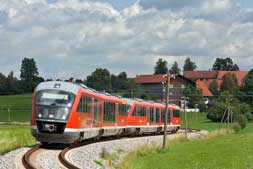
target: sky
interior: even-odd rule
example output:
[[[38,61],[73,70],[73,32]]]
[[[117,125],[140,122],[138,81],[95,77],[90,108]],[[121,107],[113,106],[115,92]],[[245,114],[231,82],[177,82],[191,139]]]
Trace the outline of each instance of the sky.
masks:
[[[70,77],[83,79],[97,68],[106,68],[115,75],[125,70],[130,77],[139,74],[151,74],[159,57],[167,60],[169,68],[176,60],[182,68],[186,57],[190,57],[197,65],[199,70],[209,70],[217,57],[231,57],[239,66],[241,70],[250,70],[253,66],[253,0],[247,0],[133,0],[0,0],[0,72],[6,75],[12,70],[19,77],[21,62],[24,57],[34,58],[37,64],[40,75],[46,78],[57,78],[66,79]]]

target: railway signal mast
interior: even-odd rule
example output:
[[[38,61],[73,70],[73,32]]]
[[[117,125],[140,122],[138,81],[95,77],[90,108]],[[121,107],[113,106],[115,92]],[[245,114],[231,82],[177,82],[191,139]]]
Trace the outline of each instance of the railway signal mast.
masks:
[[[165,89],[166,100],[165,113],[164,127],[163,142],[163,148],[165,151],[166,145],[167,129],[168,119],[168,109],[169,99],[169,95],[170,91],[169,93],[170,82],[171,78],[175,79],[175,76],[170,74],[167,74],[162,77],[166,80],[162,83],[162,84],[166,86]]]

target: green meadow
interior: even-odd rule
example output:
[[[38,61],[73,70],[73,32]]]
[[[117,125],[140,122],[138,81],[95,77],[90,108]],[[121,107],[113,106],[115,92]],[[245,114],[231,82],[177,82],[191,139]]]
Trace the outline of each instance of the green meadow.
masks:
[[[208,120],[205,113],[198,113],[196,118],[196,113],[188,114],[188,123],[190,128],[198,128],[210,131],[209,135],[200,139],[189,140],[181,139],[169,142],[169,144],[166,151],[161,150],[161,147],[157,145],[140,147],[138,150],[129,153],[119,166],[122,169],[253,169],[253,123],[249,123],[247,127],[238,134],[224,131],[218,133],[216,129],[219,129],[219,123],[213,123]]]
[[[32,94],[26,94],[22,95],[14,95],[0,96],[0,122],[14,122],[12,121],[19,122],[28,122],[30,121],[30,117],[32,104]]]

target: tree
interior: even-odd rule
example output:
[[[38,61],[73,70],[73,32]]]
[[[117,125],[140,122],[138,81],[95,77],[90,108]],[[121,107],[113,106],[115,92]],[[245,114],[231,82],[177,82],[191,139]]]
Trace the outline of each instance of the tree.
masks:
[[[18,80],[15,76],[14,78],[14,74],[13,71],[11,71],[8,76],[6,80],[7,80],[7,89],[9,94],[14,94],[18,92],[18,87],[17,89],[18,84],[17,86]]]
[[[179,67],[178,68],[178,63],[175,61],[169,71],[170,74],[180,74],[181,71]]]
[[[111,92],[112,89],[111,80],[110,72],[107,69],[97,68],[91,75],[87,76],[86,85],[99,91],[102,91]]]
[[[1,72],[0,75],[0,95],[5,94],[6,94],[7,85],[7,81],[5,75],[4,76]]]
[[[167,61],[166,61],[161,58],[159,58],[159,59],[156,63],[156,65],[154,69],[155,70],[154,74],[164,74],[168,73]]]
[[[230,103],[230,105],[236,105],[238,106],[234,106],[230,107],[230,111],[234,112],[233,113],[233,120],[238,120],[238,115],[241,113],[240,106],[241,108],[239,100],[233,97],[228,91],[225,91],[221,93],[219,97],[215,102],[212,108],[208,110],[207,118],[214,122],[221,122],[223,116],[225,111],[227,111],[227,101],[231,102]],[[223,118],[226,119],[227,117]]]
[[[201,110],[205,109],[205,105],[203,95],[202,97],[202,92],[195,87],[191,85],[188,85],[184,90],[183,92],[184,96],[188,97],[189,99],[189,105],[190,107],[194,107],[195,104],[198,104],[199,106],[199,108],[203,109]]]
[[[195,63],[190,60],[190,57],[187,57],[185,61],[185,63],[183,67],[183,70],[186,71],[192,71],[196,69],[197,67]]]
[[[38,70],[36,64],[36,63],[33,58],[24,58],[22,61],[21,68],[21,72],[20,76],[21,80],[28,81],[32,81],[39,75]]]
[[[216,58],[215,63],[213,65],[212,70],[217,70],[232,71],[238,71],[239,69],[238,65],[233,63],[233,60],[230,58],[224,58],[226,59],[220,58]]]
[[[113,92],[117,92],[119,90],[123,90],[127,89],[129,84],[128,83],[127,74],[124,72],[122,72],[117,75],[119,76],[117,76],[113,74],[111,76],[111,80]]]
[[[210,83],[209,87],[209,91],[210,90],[212,94],[217,96],[219,94],[218,85],[217,81],[215,80],[214,80]]]
[[[238,85],[237,79],[235,75],[230,73],[225,74],[222,78],[222,82],[220,88],[221,91],[227,91],[231,94],[234,94],[238,89],[239,88]]]
[[[32,58],[24,58],[22,61],[21,68],[21,72],[20,76],[21,80],[21,85],[22,89],[26,92],[32,92],[37,84],[38,84],[38,81],[42,80],[40,76],[39,78],[38,75],[39,75],[35,60]]]
[[[243,102],[247,103],[251,105],[253,105],[253,69],[251,69],[248,73],[246,77],[243,80],[243,82],[238,93],[238,98]]]

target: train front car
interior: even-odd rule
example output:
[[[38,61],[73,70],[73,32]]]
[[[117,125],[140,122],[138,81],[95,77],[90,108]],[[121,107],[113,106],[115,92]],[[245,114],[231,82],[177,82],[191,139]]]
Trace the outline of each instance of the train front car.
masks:
[[[37,140],[43,144],[52,143],[71,143],[78,139],[79,136],[78,133],[66,132],[65,129],[67,125],[77,94],[80,89],[80,86],[71,83],[65,82],[60,82],[56,81],[56,82],[50,81],[52,82],[44,82],[39,84],[34,91],[33,100],[32,117],[31,121],[32,129],[32,134]]]

